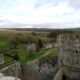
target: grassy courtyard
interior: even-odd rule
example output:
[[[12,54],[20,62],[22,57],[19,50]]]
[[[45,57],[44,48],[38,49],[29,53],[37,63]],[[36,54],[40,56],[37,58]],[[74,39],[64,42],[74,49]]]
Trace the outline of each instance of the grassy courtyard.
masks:
[[[33,54],[29,56],[27,55],[30,53],[27,53],[26,48],[27,44],[22,44],[21,42],[18,46],[17,44],[17,48],[11,48],[11,45],[9,44],[10,42],[9,43],[10,38],[16,34],[17,33],[19,32],[12,32],[8,31],[10,32],[6,31],[8,32],[2,31],[0,31],[0,54],[3,54],[4,60],[4,64],[0,64],[0,69],[5,68],[3,67],[9,66],[9,65],[14,63],[15,61],[13,57],[7,56],[5,55],[7,54],[13,56],[14,56],[16,53],[19,58],[18,62],[20,62],[20,64],[24,64],[28,62],[29,61],[30,61],[40,58],[40,57],[48,52],[48,50],[41,49],[37,52],[36,52]],[[57,54],[56,49],[52,49],[50,50],[48,55],[52,56],[54,56],[52,57],[57,56]],[[27,34],[27,32],[26,32],[20,32],[18,33]]]

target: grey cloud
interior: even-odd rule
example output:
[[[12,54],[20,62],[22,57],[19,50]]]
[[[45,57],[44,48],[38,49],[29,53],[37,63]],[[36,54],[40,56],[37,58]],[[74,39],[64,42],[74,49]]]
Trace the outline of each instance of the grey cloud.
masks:
[[[0,20],[0,23],[4,23],[5,21],[4,20]]]
[[[0,7],[5,7],[3,8],[8,7],[10,6],[10,7],[16,4],[17,2],[17,0],[0,0]]]
[[[2,3],[3,5],[6,0],[0,0],[0,6]]]
[[[29,26],[27,24],[19,23],[15,23],[11,21],[7,20],[0,20],[0,28],[18,28],[19,27],[20,28],[25,26]]]
[[[65,1],[63,0],[37,0],[36,5],[35,3],[35,8],[37,8],[41,6],[46,4],[49,5],[50,3],[50,6],[54,6],[60,4],[58,3]]]
[[[71,28],[80,28],[80,24],[79,20],[77,21],[71,22],[59,23],[60,22],[56,23],[46,23],[44,24],[32,25],[36,28],[47,28],[58,29]]]
[[[19,23],[7,23],[9,24],[5,24],[1,25],[7,28],[8,27],[12,28],[16,28],[20,27],[20,28],[24,26],[28,26],[27,25]]]
[[[80,0],[68,0],[68,4],[73,8],[77,10],[79,10],[80,8]]]
[[[1,19],[0,18],[0,23],[10,23],[12,21]]]
[[[57,29],[70,28],[79,28],[80,26],[80,20],[72,22],[61,23],[57,22],[59,23],[51,23],[37,24],[32,25],[34,24],[27,24],[19,23],[15,23],[10,21],[9,23],[9,21],[5,23],[5,20],[4,22],[0,20],[2,23],[0,23],[0,28],[35,28],[33,27],[38,28],[50,28]]]
[[[37,8],[41,6],[46,4],[49,5],[50,3],[50,6],[54,6],[59,4],[60,2],[64,2],[62,3],[66,2],[68,5],[69,6],[75,9],[75,10],[79,10],[80,8],[80,0],[37,0],[36,5],[35,3],[35,8]]]

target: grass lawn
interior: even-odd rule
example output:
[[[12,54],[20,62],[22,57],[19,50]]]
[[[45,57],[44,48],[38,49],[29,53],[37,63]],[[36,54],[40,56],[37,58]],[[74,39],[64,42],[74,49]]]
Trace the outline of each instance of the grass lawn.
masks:
[[[57,50],[55,49],[51,49],[48,55],[52,57],[58,56],[57,55]]]
[[[39,58],[43,55],[46,54],[47,50],[42,50],[40,51],[34,55],[33,55],[29,57],[27,57],[27,61],[31,61]]]
[[[20,59],[19,62],[22,64],[26,63],[26,62],[34,60],[45,54],[46,54],[47,51],[46,50],[42,50],[38,52],[33,54],[34,55],[28,56],[27,53],[24,51],[20,51],[16,53],[18,54]]]
[[[30,56],[28,56],[26,51],[26,44],[21,44],[21,45],[18,45],[18,48],[17,49],[14,49],[12,50],[13,51],[13,53],[17,53],[19,57],[19,61],[21,64],[25,64],[26,62],[31,61],[40,58],[42,55],[46,54],[47,50],[42,50],[36,53],[35,53],[33,55]],[[14,60],[13,59],[7,56],[4,56],[4,64],[0,65],[0,69],[4,68],[5,67],[13,63]],[[4,40],[2,41],[2,40],[0,40],[0,50],[6,50],[8,48],[8,44],[7,41],[5,41]],[[48,55],[52,57],[57,56],[57,52],[56,49],[51,49]],[[11,53],[12,54],[12,53]]]
[[[9,45],[8,45],[7,41],[2,41],[1,39],[0,44],[0,50],[4,50],[8,48]]]
[[[28,62],[28,61],[32,61],[33,60],[38,59],[43,55],[47,53],[47,50],[42,50],[30,56],[29,55],[28,57],[26,52],[23,48],[22,49],[20,44],[20,48],[17,50],[14,49],[14,52],[18,54],[19,58],[19,62],[22,64],[24,64]],[[4,64],[0,65],[0,69],[1,69],[13,63],[13,59],[9,57],[5,56],[4,57],[4,62],[5,60]],[[57,52],[56,49],[51,49],[51,50],[48,55],[52,57],[53,57],[57,56]],[[23,45],[22,44],[22,46],[23,46]]]
[[[23,57],[26,56],[25,49],[24,51],[25,47],[24,49],[25,45],[21,45],[18,47],[18,51],[17,49],[12,49],[11,51],[13,52],[8,54],[14,55],[14,53],[17,53],[20,58],[20,60],[22,60]],[[13,58],[9,57],[4,55],[3,58],[4,56],[4,64],[0,64],[0,69],[4,68],[4,67],[8,66],[14,62]],[[8,41],[0,41],[0,51],[2,52],[3,50],[3,54],[8,53],[10,51],[8,50],[6,49],[10,49],[8,48],[9,46],[7,42]],[[20,61],[20,62],[21,62],[21,61]]]
[[[14,53],[18,54],[19,58],[19,62],[22,64],[26,63],[26,62],[34,60],[38,58],[47,52],[47,50],[42,50],[33,54],[34,55],[28,56],[28,55],[26,51],[26,44],[23,44],[19,45],[17,49],[10,50],[12,51],[11,55],[15,54]],[[11,58],[7,56],[4,55],[4,64],[2,64],[0,65],[0,69],[1,69],[13,63],[14,62],[13,58]],[[9,47],[6,46],[8,46],[6,42],[4,41],[0,41],[1,45],[0,46],[1,51],[2,49],[5,50]],[[6,50],[5,54],[7,52]]]
[[[2,69],[6,67],[7,66],[11,65],[14,61],[12,58],[4,56],[4,64],[0,64],[0,69]]]

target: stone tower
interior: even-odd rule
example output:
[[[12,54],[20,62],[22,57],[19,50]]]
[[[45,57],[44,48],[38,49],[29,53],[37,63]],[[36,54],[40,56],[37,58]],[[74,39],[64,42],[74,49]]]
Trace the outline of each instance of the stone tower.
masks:
[[[53,80],[80,80],[80,32],[73,32],[71,33],[64,33],[59,35],[58,38],[58,62],[60,71],[58,73],[55,79]],[[56,78],[59,77],[61,78]]]

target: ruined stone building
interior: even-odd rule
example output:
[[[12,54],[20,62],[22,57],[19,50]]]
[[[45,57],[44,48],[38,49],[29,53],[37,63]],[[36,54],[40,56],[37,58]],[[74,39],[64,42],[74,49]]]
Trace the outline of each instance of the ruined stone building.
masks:
[[[54,78],[52,77],[53,80],[80,80],[80,32],[73,32],[69,33],[65,33],[59,34],[58,39],[57,37],[57,42],[58,44],[57,43],[58,58],[58,65],[59,69]],[[20,67],[18,63],[18,65],[16,64],[13,65],[4,71],[5,70],[1,70],[1,74],[2,73],[8,76],[13,76],[19,78],[21,78],[23,80],[52,80],[49,78],[53,75],[51,74],[54,74],[54,69],[56,73],[56,68],[53,68],[53,67],[50,69],[49,69],[44,65],[46,65],[46,61],[47,62],[51,63],[52,61],[48,58],[44,59],[43,57],[43,60],[42,60],[38,62],[43,62],[44,64],[39,65],[37,60],[37,63],[36,61],[30,62],[21,66]],[[48,66],[49,68],[52,66]],[[1,56],[0,58],[2,58]],[[48,74],[49,72],[49,76]],[[15,74],[17,75],[14,75]]]
[[[55,80],[80,80],[80,32],[71,32],[73,33],[68,33],[60,34],[58,37],[58,48],[57,46],[58,52],[58,60],[59,70],[56,75],[54,79]]]

